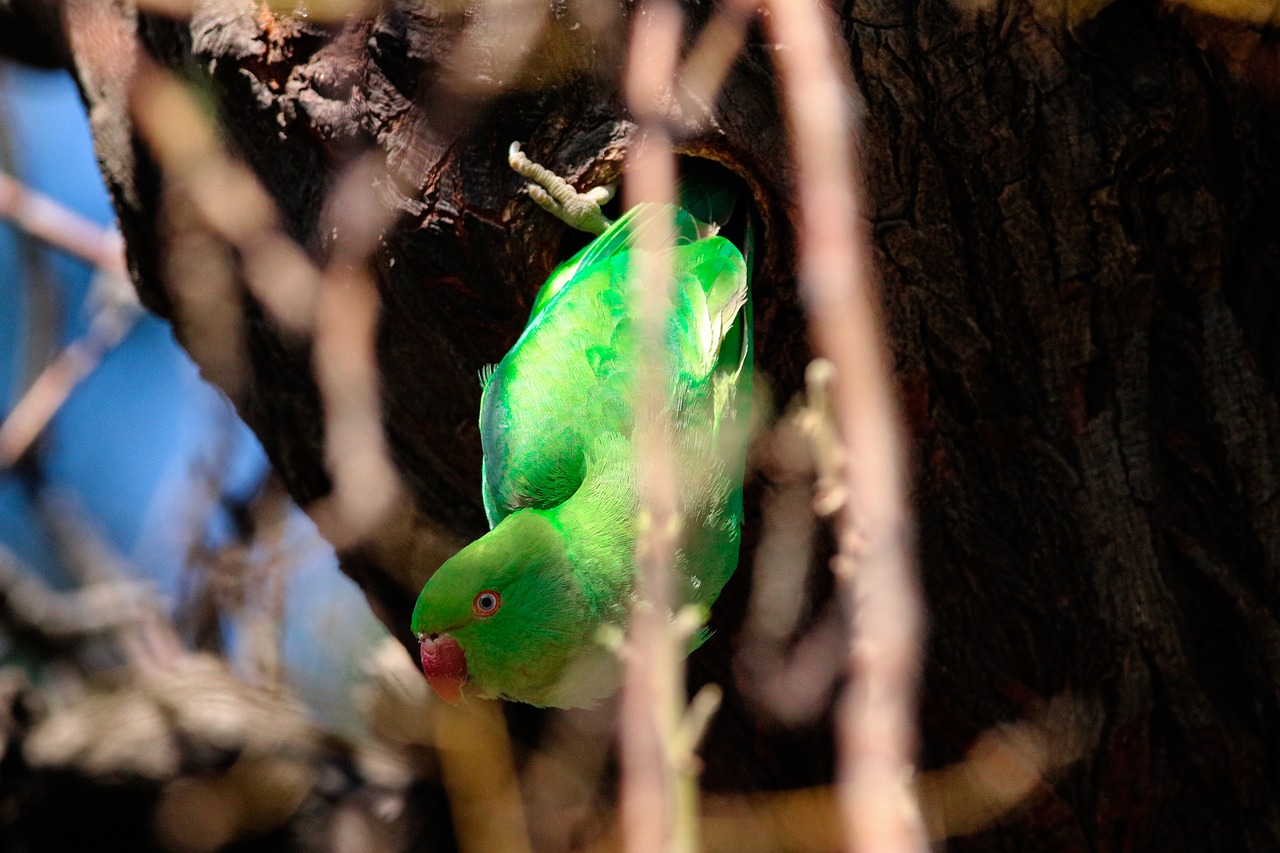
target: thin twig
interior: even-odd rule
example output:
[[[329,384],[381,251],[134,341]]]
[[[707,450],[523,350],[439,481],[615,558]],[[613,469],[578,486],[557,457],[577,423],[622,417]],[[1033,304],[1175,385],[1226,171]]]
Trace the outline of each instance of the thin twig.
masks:
[[[167,185],[178,189],[194,205],[206,227],[236,250],[242,259],[245,283],[252,294],[284,329],[295,334],[307,334],[314,321],[320,272],[301,247],[282,232],[283,217],[250,168],[228,156],[212,123],[183,83],[153,62],[140,60],[132,85],[130,104],[139,131],[162,169]]]
[[[667,245],[642,245],[633,273],[639,284],[632,297],[641,321],[636,355],[640,359],[636,414],[640,484],[641,527],[636,550],[639,599],[632,612],[625,657],[626,675],[620,707],[620,728],[622,771],[622,818],[627,849],[632,853],[670,849],[674,820],[675,781],[663,738],[679,711],[667,618],[677,519],[675,472],[666,436],[663,400],[661,347],[647,344],[662,340],[661,326],[667,307],[664,297],[669,276],[664,251]],[[643,5],[638,11],[627,74],[628,98],[641,121],[640,142],[628,152],[627,181],[624,187],[627,208],[643,202],[669,203],[674,199],[675,177],[669,140],[660,122],[646,121],[674,67],[679,31],[679,13],[671,3],[660,0]],[[665,235],[667,227],[653,227],[648,233]]]
[[[766,26],[783,49],[775,53],[790,128],[799,195],[800,283],[816,348],[833,363],[838,430],[849,455],[844,474],[847,499],[842,513],[836,569],[840,588],[856,621],[850,660],[853,678],[840,707],[840,795],[848,845],[857,850],[905,853],[926,847],[918,809],[909,785],[915,750],[915,696],[919,670],[921,605],[911,560],[899,420],[890,380],[889,361],[878,317],[868,225],[860,210],[861,177],[856,164],[851,109],[852,82],[841,78],[829,12],[818,4],[769,0]]]
[[[101,226],[43,194],[30,189],[8,174],[0,171],[0,217],[47,244],[84,261],[96,268],[124,273],[125,267],[122,239],[118,232]]]
[[[355,163],[340,178],[330,197],[329,233],[335,235],[332,256],[322,277],[315,324],[313,359],[314,372],[324,405],[326,459],[333,481],[332,494],[310,509],[325,535],[338,549],[362,540],[387,516],[400,492],[399,477],[389,458],[381,417],[381,382],[376,353],[377,326],[381,303],[369,266],[385,228],[391,224],[391,210],[379,203],[372,189],[377,179],[385,177],[380,163],[368,159]]]
[[[243,272],[250,291],[289,332],[314,335],[313,364],[325,414],[325,456],[334,485],[330,495],[307,509],[323,533],[338,548],[350,546],[369,536],[401,495],[398,477],[388,457],[381,421],[380,380],[376,357],[376,332],[380,301],[368,265],[392,214],[377,202],[373,187],[381,172],[359,161],[340,178],[331,199],[328,233],[334,235],[331,260],[322,272],[281,228],[283,217],[252,171],[228,155],[207,118],[182,83],[155,64],[143,64],[137,76],[131,101],[139,125],[169,181],[195,206],[206,227],[236,250],[243,259]]]
[[[675,91],[684,118],[691,119],[701,114],[708,115],[733,65],[737,60],[745,44],[748,28],[755,15],[755,7],[743,2],[727,2],[719,5],[711,18],[699,33],[676,78]]]
[[[104,580],[88,584],[81,588],[64,592],[54,591],[4,546],[0,544],[0,609],[23,626],[52,641],[64,641],[135,626],[150,617],[154,609],[154,591],[150,583],[127,580]]]
[[[105,355],[116,347],[133,328],[141,315],[141,309],[135,302],[106,302],[93,319],[86,333],[70,343],[46,366],[0,425],[0,472],[14,464],[36,440],[77,386],[94,371]]]
[[[696,850],[698,842],[697,763],[693,754],[706,724],[720,701],[714,688],[696,697],[693,708],[686,710],[684,696],[684,652],[697,626],[687,613],[670,620],[675,551],[681,523],[671,424],[667,410],[664,329],[670,306],[670,227],[653,226],[639,231],[633,272],[639,285],[632,298],[638,315],[636,429],[641,513],[636,553],[638,590],[625,649],[626,675],[621,702],[622,784],[622,821],[626,849],[635,853]],[[682,32],[682,14],[670,0],[652,0],[638,10],[626,77],[626,98],[639,123],[638,142],[629,153],[625,191],[628,208],[642,203],[673,204],[676,198],[676,164],[663,113],[678,63]]]
[[[137,576],[138,572],[107,538],[71,493],[41,493],[39,501],[40,513],[57,551],[60,563],[69,569],[83,591],[107,584],[121,584],[124,579]],[[154,593],[138,606],[139,618],[123,625],[117,639],[130,664],[141,674],[171,668],[184,653],[175,628]]]
[[[838,476],[844,455],[834,439],[826,389],[814,382],[805,405],[789,413],[770,433],[762,466],[769,484],[762,501],[762,529],[754,557],[750,602],[735,665],[746,693],[766,712],[790,726],[811,722],[826,709],[832,689],[847,668],[841,651],[848,646],[846,619],[837,600],[811,616],[799,638],[795,639],[803,615],[817,519],[835,494],[822,471],[832,468]],[[810,369],[807,374],[814,380],[821,371]]]
[[[42,370],[0,426],[0,470],[9,467],[22,456],[48,424],[77,385],[94,370],[104,355],[115,347],[131,330],[141,313],[134,300],[105,298],[87,333],[67,346]],[[87,262],[98,269],[97,289],[108,289],[107,277],[122,277],[125,273],[123,246],[119,232],[101,226],[42,194],[28,188],[10,175],[0,172],[0,217],[46,244]]]

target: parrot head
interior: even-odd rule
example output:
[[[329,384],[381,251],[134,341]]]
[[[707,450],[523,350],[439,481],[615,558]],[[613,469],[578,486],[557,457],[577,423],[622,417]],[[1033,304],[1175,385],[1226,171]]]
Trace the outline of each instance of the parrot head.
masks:
[[[446,702],[457,703],[465,691],[542,705],[557,704],[561,677],[586,646],[593,646],[596,624],[583,600],[563,538],[548,512],[525,508],[508,516],[486,535],[462,549],[440,567],[423,588],[413,613],[412,628],[419,640],[422,668],[429,684]]]

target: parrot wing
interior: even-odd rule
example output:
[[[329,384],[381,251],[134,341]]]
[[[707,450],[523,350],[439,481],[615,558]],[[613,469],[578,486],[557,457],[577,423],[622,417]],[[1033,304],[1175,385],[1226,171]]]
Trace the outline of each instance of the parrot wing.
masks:
[[[567,501],[582,485],[592,444],[602,433],[629,437],[633,428],[634,344],[630,310],[633,244],[643,229],[670,222],[671,266],[675,282],[667,335],[674,418],[693,421],[708,417],[717,424],[736,382],[750,365],[750,325],[740,322],[747,299],[744,259],[735,247],[722,237],[700,239],[702,226],[684,209],[660,218],[652,206],[638,206],[553,274],[538,294],[525,332],[485,382],[480,421],[484,457],[483,492],[486,511],[491,527],[514,510],[526,507],[548,509]]]
[[[672,353],[671,400],[677,469],[680,473],[680,511],[686,523],[678,562],[689,586],[679,597],[709,608],[737,566],[739,538],[743,512],[742,485],[744,474],[753,367],[752,315],[747,262],[734,244],[721,237],[713,237],[674,250],[678,286],[668,328],[668,345]],[[691,649],[705,640],[705,631],[692,642]]]
[[[655,205],[640,205],[626,212],[605,231],[572,257],[554,270],[535,297],[528,326],[533,325],[543,308],[581,272],[630,248],[640,240],[648,237],[647,230],[665,225],[670,229],[662,244],[680,245],[696,241],[699,237],[698,222],[684,209],[677,210],[675,217],[658,218]]]
[[[585,474],[586,455],[591,438],[605,432],[630,433],[629,417],[622,404],[628,380],[618,359],[625,348],[620,338],[628,326],[625,281],[626,243],[615,238],[628,227],[622,220],[555,273],[538,294],[530,321],[518,341],[492,372],[482,394],[480,425],[483,453],[483,492],[486,511],[491,527],[515,510],[526,507],[549,509],[562,503],[577,491]],[[582,263],[585,254],[603,240],[609,245],[592,263]]]

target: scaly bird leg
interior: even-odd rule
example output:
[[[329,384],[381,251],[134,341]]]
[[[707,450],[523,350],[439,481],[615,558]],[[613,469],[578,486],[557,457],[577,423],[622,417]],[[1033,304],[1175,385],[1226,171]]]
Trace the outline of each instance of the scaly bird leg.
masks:
[[[601,206],[609,201],[615,193],[615,185],[604,185],[582,193],[577,192],[568,182],[543,166],[531,160],[521,151],[519,142],[511,142],[508,161],[512,169],[531,182],[527,187],[527,192],[538,205],[571,227],[598,235],[604,233],[611,223],[602,213]]]

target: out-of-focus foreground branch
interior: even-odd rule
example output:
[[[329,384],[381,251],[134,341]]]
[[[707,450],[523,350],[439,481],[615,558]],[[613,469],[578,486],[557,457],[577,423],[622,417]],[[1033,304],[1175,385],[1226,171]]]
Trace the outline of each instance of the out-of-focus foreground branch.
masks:
[[[905,852],[925,849],[918,806],[909,784],[917,747],[915,698],[920,664],[922,607],[914,572],[900,425],[876,294],[877,277],[865,217],[858,202],[863,189],[857,159],[852,87],[834,51],[834,26],[825,10],[812,4],[770,3],[769,27],[786,49],[777,54],[782,92],[790,123],[799,194],[799,277],[816,349],[828,358],[834,373],[835,418],[844,446],[844,497],[838,541],[840,551],[833,566],[855,629],[850,657],[852,679],[840,711],[842,802],[848,843],[856,850]]]
[[[0,424],[0,473],[13,464],[28,450],[76,386],[94,369],[102,357],[120,342],[133,327],[141,309],[125,276],[123,246],[120,235],[84,218],[47,197],[25,187],[13,177],[0,172],[0,217],[29,235],[94,267],[98,273],[90,300],[97,308],[87,333],[67,346],[43,369]]]

